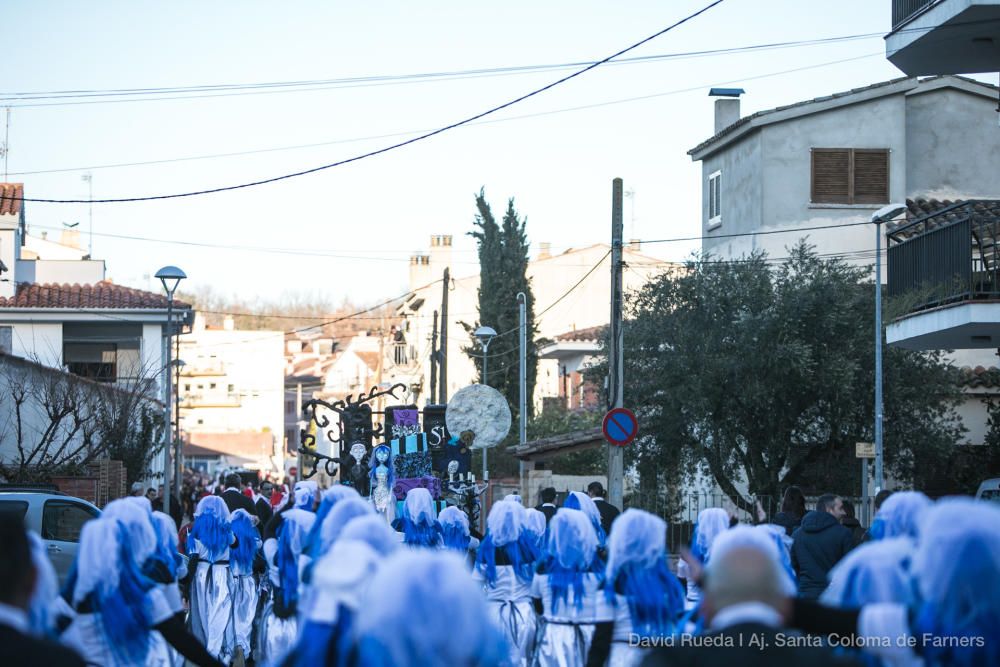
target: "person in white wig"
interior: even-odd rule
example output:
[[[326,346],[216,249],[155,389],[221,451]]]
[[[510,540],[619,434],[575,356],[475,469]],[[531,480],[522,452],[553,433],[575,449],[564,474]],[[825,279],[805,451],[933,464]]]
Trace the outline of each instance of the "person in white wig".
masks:
[[[371,504],[356,495],[353,497],[345,497],[336,504],[325,518],[319,532],[317,541],[306,547],[313,546],[313,555],[303,555],[306,564],[302,572],[299,590],[300,598],[303,594],[305,586],[311,582],[312,574],[318,560],[330,550],[339,537],[340,533],[347,524],[354,519],[371,514],[373,510]],[[316,524],[314,524],[310,536],[316,532]]]
[[[231,516],[231,529],[235,538],[235,544],[230,551],[230,567],[231,577],[233,655],[238,660],[246,660],[252,657],[251,635],[258,602],[258,585],[254,572],[254,563],[261,546],[256,516],[243,509],[236,509]]]
[[[461,556],[468,558],[474,556],[474,552],[479,543],[471,537],[468,516],[460,508],[453,506],[449,506],[442,510],[438,517],[443,548],[453,550]]]
[[[613,624],[614,610],[601,589],[604,581],[604,565],[597,559],[598,537],[592,520],[581,511],[563,507],[558,510],[549,524],[546,551],[532,581],[531,596],[540,624],[532,664],[541,667],[564,667],[568,665],[582,665],[586,662],[597,624]]]
[[[387,556],[397,550],[400,545],[399,534],[392,530],[384,520],[373,514],[355,518],[348,522],[341,531],[338,539],[346,541],[353,540],[365,542],[381,556]]]
[[[235,540],[231,527],[231,518],[229,510],[221,497],[210,495],[201,499],[195,509],[193,525],[188,535],[187,546],[193,569],[193,577],[190,588],[190,623],[193,633],[204,642],[209,652],[225,662],[232,657],[233,642],[232,625],[232,610],[230,552]]]
[[[607,536],[601,522],[600,512],[593,500],[590,496],[585,493],[574,491],[569,493],[563,503],[563,507],[582,511],[589,519],[593,523],[598,540],[599,556],[603,559]]]
[[[871,603],[897,603],[909,606],[915,603],[915,589],[909,569],[914,551],[914,541],[904,538],[888,538],[863,544],[852,551],[834,566],[830,573],[830,584],[820,597],[820,602],[827,605],[848,609],[855,609]]]
[[[91,665],[106,667],[135,667],[149,665],[165,665],[154,653],[154,632],[158,632],[188,660],[199,666],[220,667],[220,663],[186,631],[177,616],[170,616],[164,621],[155,624],[154,619],[161,611],[151,602],[149,594],[156,584],[143,575],[137,564],[128,528],[121,520],[107,517],[86,522],[81,532],[77,559],[66,587],[76,615],[59,640],[74,649]],[[149,543],[155,548],[155,539],[150,528]]]
[[[940,667],[1000,664],[1000,508],[992,503],[962,498],[947,498],[927,509],[919,525],[920,538],[910,567],[917,590],[915,603],[909,606],[896,602],[870,603],[857,610],[839,610],[800,600],[794,600],[793,622],[799,629],[822,635],[857,636],[866,653],[874,655],[887,665]]]
[[[361,499],[361,497],[354,487],[341,484],[335,484],[321,493],[321,500],[316,512],[316,517],[307,539],[305,554],[312,559],[318,558],[324,552],[321,548],[321,540],[320,531],[326,519],[334,507],[339,501],[349,498]]]
[[[716,538],[730,527],[730,514],[722,508],[707,508],[700,511],[694,529],[690,551],[693,557],[703,566],[709,561],[713,544]],[[686,597],[686,607],[690,609],[696,607],[701,598],[701,593],[686,562],[682,560],[678,566],[678,576],[686,581],[687,586]]]
[[[518,494],[508,494],[502,499],[505,501],[512,501],[523,506],[523,502],[522,497]]]
[[[918,537],[920,524],[924,514],[934,503],[923,493],[916,491],[900,491],[892,494],[881,506],[873,522],[870,532],[872,539],[877,539],[905,537],[915,541]]]
[[[524,530],[526,534],[526,542],[533,550],[536,556],[536,559],[540,557],[544,550],[547,527],[547,521],[544,513],[534,508],[525,508]]]
[[[302,626],[297,643],[282,663],[286,667],[310,667],[314,665],[342,665],[346,663],[352,640],[352,627],[361,609],[361,599],[376,575],[382,556],[365,541],[340,539],[336,541],[328,552],[317,560],[314,576],[303,605],[305,609],[301,619]],[[381,517],[371,514],[386,529],[391,530]]]
[[[604,624],[596,631],[589,661],[593,664],[604,664],[603,656],[609,654],[608,667],[632,667],[640,663],[646,652],[635,638],[661,640],[674,634],[684,612],[684,590],[668,567],[666,545],[667,522],[645,511],[630,508],[616,518],[614,529],[608,539],[608,558],[604,594],[615,607],[613,632]]]
[[[401,549],[384,561],[373,577],[360,603],[361,612],[354,623],[353,642],[353,664],[369,667],[499,667],[506,658],[503,639],[490,617],[481,588],[465,569],[461,558],[448,550],[425,549]]]
[[[410,490],[405,498],[400,518],[394,521],[393,526],[397,531],[403,533],[403,543],[412,547],[439,547],[442,543],[440,527],[436,520],[434,502],[428,490],[424,488],[418,487]]]
[[[536,554],[533,548],[526,543],[530,538],[524,529],[525,510],[520,504],[507,500],[493,504],[487,519],[487,530],[478,552],[475,573],[482,581],[494,620],[503,631],[509,648],[511,665],[522,665],[526,663],[530,643],[534,636],[536,628],[535,613],[531,598],[531,590]]]
[[[152,512],[151,519],[156,537],[156,550],[146,561],[143,567],[143,573],[151,579],[164,598],[178,623],[183,624],[185,619],[185,608],[177,580],[187,577],[187,563],[178,551],[178,541],[176,524],[170,516],[162,512]],[[169,647],[165,641],[158,642],[155,650],[167,664],[177,665],[181,662],[175,650]]]

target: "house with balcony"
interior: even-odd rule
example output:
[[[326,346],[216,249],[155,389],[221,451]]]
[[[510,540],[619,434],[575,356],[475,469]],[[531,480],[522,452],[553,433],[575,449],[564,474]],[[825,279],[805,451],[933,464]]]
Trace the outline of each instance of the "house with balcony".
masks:
[[[892,30],[885,38],[887,59],[909,76],[982,73],[997,72],[1000,67],[1000,0],[892,0]]]

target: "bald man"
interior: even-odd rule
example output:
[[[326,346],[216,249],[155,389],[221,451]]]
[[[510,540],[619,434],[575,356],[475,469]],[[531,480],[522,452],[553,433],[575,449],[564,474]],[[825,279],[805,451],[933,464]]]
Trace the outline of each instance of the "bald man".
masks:
[[[860,664],[845,656],[835,655],[830,649],[819,646],[819,638],[802,636],[784,628],[784,618],[791,612],[791,601],[783,590],[781,565],[768,553],[754,546],[743,546],[726,550],[710,560],[701,582],[703,594],[701,612],[707,631],[699,636],[684,635],[674,640],[672,646],[656,649],[643,662],[644,666],[688,665],[695,666],[780,666],[805,664],[815,667]]]

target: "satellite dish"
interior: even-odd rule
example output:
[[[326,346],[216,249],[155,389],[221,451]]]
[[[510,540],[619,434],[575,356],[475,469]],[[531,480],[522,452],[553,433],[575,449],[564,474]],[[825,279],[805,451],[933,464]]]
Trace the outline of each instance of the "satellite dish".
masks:
[[[445,416],[447,428],[452,435],[463,439],[471,437],[471,442],[466,443],[473,449],[484,449],[494,447],[506,437],[511,427],[511,412],[505,397],[494,388],[480,384],[474,384],[458,391],[448,403]]]

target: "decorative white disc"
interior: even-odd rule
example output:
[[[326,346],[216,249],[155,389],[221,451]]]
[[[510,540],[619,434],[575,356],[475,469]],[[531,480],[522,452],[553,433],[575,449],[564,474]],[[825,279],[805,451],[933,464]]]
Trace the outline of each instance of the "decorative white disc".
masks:
[[[449,401],[446,410],[446,423],[449,433],[454,437],[460,437],[465,430],[476,434],[471,447],[477,449],[494,447],[502,441],[510,431],[512,419],[509,406],[504,396],[494,388],[480,384],[473,384],[458,391]]]

